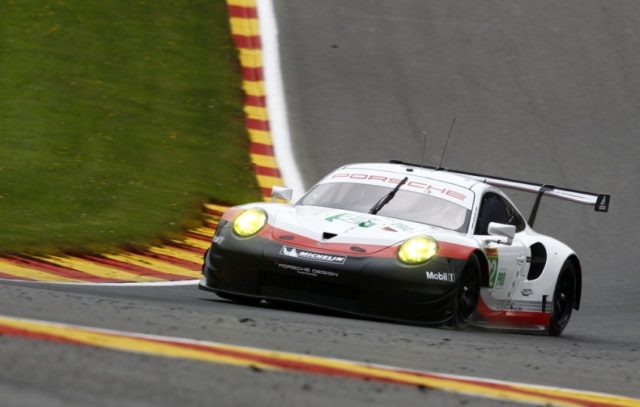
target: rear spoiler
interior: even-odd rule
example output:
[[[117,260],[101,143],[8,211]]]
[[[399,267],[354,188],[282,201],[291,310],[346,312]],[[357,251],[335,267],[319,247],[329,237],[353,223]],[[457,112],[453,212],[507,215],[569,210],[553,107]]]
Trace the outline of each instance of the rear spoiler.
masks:
[[[409,163],[398,160],[389,160],[390,163],[448,172],[457,174],[486,183],[493,186],[515,190],[529,192],[537,194],[536,200],[532,209],[529,220],[529,225],[533,225],[542,197],[547,196],[594,207],[596,212],[608,212],[611,196],[608,194],[601,194],[553,186],[553,185],[535,183],[462,171],[448,169],[425,165]]]

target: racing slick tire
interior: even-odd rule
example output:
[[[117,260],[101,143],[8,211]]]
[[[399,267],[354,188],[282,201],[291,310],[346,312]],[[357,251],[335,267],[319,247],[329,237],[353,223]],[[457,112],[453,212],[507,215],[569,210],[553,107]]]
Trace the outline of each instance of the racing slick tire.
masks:
[[[259,298],[245,296],[237,294],[233,294],[224,292],[215,291],[216,295],[224,299],[228,300],[245,305],[257,305],[263,300]]]
[[[457,281],[455,296],[454,313],[451,324],[454,328],[461,329],[465,328],[468,324],[468,320],[475,310],[480,296],[481,280],[481,266],[478,257],[473,253],[469,258]]]
[[[548,332],[550,336],[560,336],[563,331],[567,326],[571,316],[576,297],[576,289],[577,283],[575,267],[572,261],[566,260],[562,267],[555,286],[553,297],[553,305],[552,316],[549,325],[549,330]]]

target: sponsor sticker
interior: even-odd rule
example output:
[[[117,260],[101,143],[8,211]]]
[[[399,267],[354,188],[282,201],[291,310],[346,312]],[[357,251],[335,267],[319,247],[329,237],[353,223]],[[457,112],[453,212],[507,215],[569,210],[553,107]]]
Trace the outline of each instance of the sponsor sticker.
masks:
[[[498,271],[499,265],[499,261],[498,250],[495,248],[488,248],[484,250],[489,264],[489,287],[495,289],[503,287],[507,273]]]
[[[379,224],[373,220],[369,218],[364,216],[360,216],[356,214],[348,213],[340,213],[338,214],[332,215],[325,218],[325,220],[329,222],[333,222],[339,220],[359,227],[366,228],[370,228]],[[384,224],[386,225],[383,230],[396,232],[397,231],[410,232],[416,229],[404,223],[398,222],[392,222],[394,223]]]
[[[436,182],[429,180],[417,178],[421,180],[413,179],[409,180],[405,185],[407,189],[432,195],[436,194],[446,199],[463,203],[470,209],[472,194],[463,188],[456,187],[445,183]],[[331,180],[338,180],[342,182],[350,182],[385,185],[390,186],[399,184],[402,180],[401,178],[391,177],[385,175],[379,172],[375,174],[371,173],[338,172],[331,175]]]
[[[487,256],[488,257],[496,257],[498,256],[498,252],[497,248],[493,247],[487,247],[489,248],[485,248],[485,253]]]
[[[397,229],[404,232],[411,232],[415,230],[416,229],[412,227],[403,223],[398,222],[394,222],[394,223],[388,225],[389,227]]]
[[[376,223],[370,219],[366,217],[360,216],[355,214],[345,213],[341,213],[339,214],[330,216],[324,219],[329,222],[334,222],[335,220],[339,220],[347,223],[359,226],[359,227],[368,228],[376,225]]]
[[[442,281],[451,282],[455,282],[455,273],[443,272],[426,271],[426,278],[430,280]]]
[[[347,258],[347,256],[328,254],[319,253],[295,248],[291,248],[284,246],[281,249],[280,254],[290,257],[307,260],[327,263],[336,264],[344,264]]]
[[[314,277],[322,276],[331,277],[339,277],[339,273],[332,271],[324,270],[301,266],[288,264],[284,263],[279,263],[278,267],[282,269],[295,271],[298,274]]]
[[[224,236],[220,235],[215,235],[213,238],[213,243],[218,244],[222,244],[224,242],[225,238]]]
[[[532,289],[530,288],[525,288],[521,290],[521,294],[524,296],[529,296],[533,294],[534,293]]]

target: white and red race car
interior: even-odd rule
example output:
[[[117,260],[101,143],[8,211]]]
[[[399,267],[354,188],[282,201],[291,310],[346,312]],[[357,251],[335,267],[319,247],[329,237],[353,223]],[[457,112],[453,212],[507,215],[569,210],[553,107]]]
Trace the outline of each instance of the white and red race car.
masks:
[[[580,261],[572,249],[558,240],[535,232],[532,227],[542,195],[594,206],[596,211],[607,212],[611,196],[394,161],[384,163],[346,165],[332,172],[314,186],[296,203],[256,203],[233,207],[224,214],[205,257],[200,288],[217,293],[220,297],[246,303],[257,303],[264,300],[302,303],[365,316],[419,324],[466,326],[524,330],[559,335],[567,325],[573,310],[580,307],[582,272]],[[508,198],[498,187],[538,193],[528,223]],[[273,198],[291,199],[291,189],[274,187]]]

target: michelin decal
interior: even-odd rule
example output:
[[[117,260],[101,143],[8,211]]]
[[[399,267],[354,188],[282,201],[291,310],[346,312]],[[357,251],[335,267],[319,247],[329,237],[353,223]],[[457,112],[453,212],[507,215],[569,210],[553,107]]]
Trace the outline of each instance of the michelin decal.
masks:
[[[283,246],[279,254],[286,256],[301,259],[314,261],[335,264],[344,264],[348,256],[335,255],[331,254],[326,254],[314,252]]]

